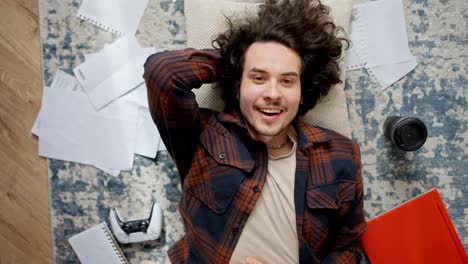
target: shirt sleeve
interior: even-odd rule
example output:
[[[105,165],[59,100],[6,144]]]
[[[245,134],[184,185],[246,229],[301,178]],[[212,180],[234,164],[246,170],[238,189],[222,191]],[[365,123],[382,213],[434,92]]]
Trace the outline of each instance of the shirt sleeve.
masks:
[[[186,175],[190,168],[193,157],[202,129],[201,119],[199,107],[195,100],[195,95],[191,90],[194,88],[199,88],[202,84],[215,82],[217,78],[216,70],[216,66],[221,58],[218,51],[212,50],[206,50],[184,49],[186,50],[168,51],[154,54],[149,57],[144,65],[144,79],[147,87],[150,112],[169,153],[174,160],[178,169],[182,184]]]

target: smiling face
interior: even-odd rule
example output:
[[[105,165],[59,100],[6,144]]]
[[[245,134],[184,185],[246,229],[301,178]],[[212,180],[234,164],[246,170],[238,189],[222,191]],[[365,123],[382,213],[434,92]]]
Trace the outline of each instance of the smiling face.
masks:
[[[249,133],[255,138],[269,144],[281,144],[286,141],[287,134],[290,123],[296,116],[301,99],[301,85],[300,81],[301,61],[297,52],[281,44],[274,42],[255,42],[246,51],[239,96],[240,105],[240,109],[248,125]]]

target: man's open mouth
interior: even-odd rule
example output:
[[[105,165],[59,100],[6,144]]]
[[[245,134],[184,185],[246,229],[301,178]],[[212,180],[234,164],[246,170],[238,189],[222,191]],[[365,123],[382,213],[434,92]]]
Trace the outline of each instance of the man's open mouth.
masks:
[[[280,109],[263,108],[258,108],[257,110],[263,114],[269,116],[274,116],[282,113],[284,111]]]

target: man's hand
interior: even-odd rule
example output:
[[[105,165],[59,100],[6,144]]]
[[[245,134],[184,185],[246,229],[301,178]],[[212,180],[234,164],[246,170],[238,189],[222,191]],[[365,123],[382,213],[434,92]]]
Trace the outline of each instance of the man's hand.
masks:
[[[247,257],[245,263],[248,264],[263,264],[263,263],[256,259],[252,257]]]

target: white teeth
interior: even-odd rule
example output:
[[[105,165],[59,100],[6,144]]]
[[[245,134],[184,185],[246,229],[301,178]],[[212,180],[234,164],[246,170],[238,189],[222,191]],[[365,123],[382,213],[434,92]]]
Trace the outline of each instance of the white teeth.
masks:
[[[282,111],[281,110],[277,109],[259,109],[260,111],[265,113],[272,114],[278,114]]]

